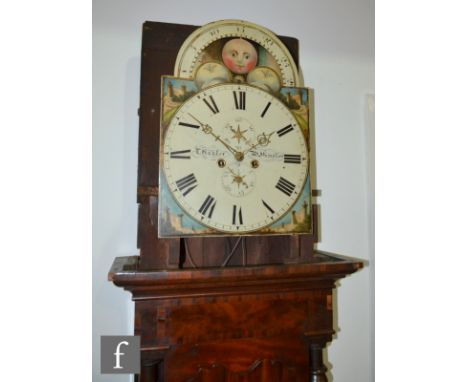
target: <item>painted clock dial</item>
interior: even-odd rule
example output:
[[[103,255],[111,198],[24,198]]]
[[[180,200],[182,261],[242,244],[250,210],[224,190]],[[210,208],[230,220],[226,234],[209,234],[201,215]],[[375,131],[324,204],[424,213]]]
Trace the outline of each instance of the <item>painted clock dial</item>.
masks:
[[[308,146],[303,133],[293,114],[279,99],[260,89],[246,84],[223,84],[208,88],[187,100],[175,113],[165,132],[161,156],[161,161],[168,186],[175,200],[186,213],[202,224],[220,231],[230,233],[243,233],[255,231],[270,225],[282,217],[293,207],[303,188],[308,174],[309,161]]]
[[[216,22],[210,23],[198,29],[187,38],[179,51],[176,61],[174,73],[175,77],[189,78],[193,78],[196,70],[202,62],[202,57],[207,47],[219,40],[230,38],[239,38],[246,39],[258,44],[265,49],[278,71],[278,75],[280,75],[283,86],[302,86],[297,67],[292,57],[287,48],[275,34],[269,30],[259,25],[242,20],[222,20]]]

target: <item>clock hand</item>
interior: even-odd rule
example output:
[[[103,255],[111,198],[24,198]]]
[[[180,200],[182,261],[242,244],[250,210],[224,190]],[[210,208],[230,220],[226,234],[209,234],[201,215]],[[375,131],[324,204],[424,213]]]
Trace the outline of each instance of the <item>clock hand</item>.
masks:
[[[210,134],[215,137],[215,139],[224,145],[238,160],[243,160],[238,158],[243,157],[241,152],[239,152],[232,147],[223,140],[221,139],[219,135],[217,135],[212,132],[212,128],[210,126],[206,125],[207,129],[202,128],[205,133]]]
[[[224,145],[235,157],[240,162],[243,158],[243,153],[236,150],[219,137],[221,136],[214,134],[213,132],[213,128],[209,125],[205,123],[203,123],[190,113],[188,113],[192,118],[200,124],[204,133],[211,135],[218,141]]]
[[[246,149],[242,154],[246,154],[248,152],[252,150],[256,147],[260,145],[263,146],[267,146],[271,141],[270,142],[270,137],[275,133],[273,132],[267,135],[264,133],[263,133],[257,137],[258,142],[250,147],[251,148]]]
[[[233,177],[237,177],[239,175],[235,173],[231,168],[227,167],[227,169],[235,176]]]
[[[242,184],[247,188],[248,188],[248,186],[243,179],[246,176],[240,176],[240,171],[237,175],[231,168],[227,167],[228,169],[234,177],[232,182],[236,182],[239,188],[241,183]]]

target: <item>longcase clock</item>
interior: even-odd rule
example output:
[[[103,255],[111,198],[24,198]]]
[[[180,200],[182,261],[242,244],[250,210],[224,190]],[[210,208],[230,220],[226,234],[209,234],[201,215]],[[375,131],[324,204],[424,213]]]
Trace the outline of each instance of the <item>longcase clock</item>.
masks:
[[[117,257],[108,275],[111,281],[131,292],[135,305],[135,334],[141,336],[142,371],[135,379],[146,382],[275,381],[327,381],[327,369],[322,360],[323,349],[335,333],[333,325],[333,290],[337,280],[360,269],[363,262],[314,250],[319,237],[314,173],[316,173],[313,150],[313,91],[303,85],[298,68],[298,40],[278,35],[263,27],[243,20],[220,20],[201,27],[147,21],[143,26],[140,109],[139,159],[137,201],[139,205],[138,240],[139,256]]]

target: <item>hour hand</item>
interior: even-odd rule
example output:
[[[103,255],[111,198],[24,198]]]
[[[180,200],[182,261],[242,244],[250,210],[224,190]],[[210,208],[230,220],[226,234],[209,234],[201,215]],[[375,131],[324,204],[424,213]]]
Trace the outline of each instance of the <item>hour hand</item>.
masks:
[[[261,146],[267,146],[271,141],[270,142],[270,137],[275,133],[273,132],[267,135],[264,133],[260,134],[257,138],[257,143],[253,145],[249,148],[242,153],[244,154],[255,148],[260,145]]]

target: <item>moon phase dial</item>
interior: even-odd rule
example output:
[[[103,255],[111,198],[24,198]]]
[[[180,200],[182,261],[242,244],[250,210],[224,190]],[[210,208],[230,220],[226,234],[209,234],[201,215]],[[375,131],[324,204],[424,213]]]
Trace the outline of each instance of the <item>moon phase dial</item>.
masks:
[[[205,57],[211,57],[209,50],[210,45],[220,41],[224,41],[228,39],[245,39],[261,47],[264,51],[266,56],[264,65],[271,66],[279,76],[280,83],[284,86],[301,86],[302,82],[295,62],[288,49],[280,39],[271,31],[259,25],[242,20],[232,20],[228,19],[207,24],[194,31],[185,41],[181,47],[177,56],[174,71],[175,77],[194,78],[198,67],[204,64]],[[259,83],[256,75],[251,81]],[[277,87],[276,81],[274,81],[273,89]],[[261,83],[271,85],[271,81]]]

